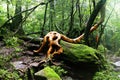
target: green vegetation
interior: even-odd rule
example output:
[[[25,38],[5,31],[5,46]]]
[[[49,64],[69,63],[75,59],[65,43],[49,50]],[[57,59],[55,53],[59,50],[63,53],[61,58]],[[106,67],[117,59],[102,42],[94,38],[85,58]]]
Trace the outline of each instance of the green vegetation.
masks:
[[[3,57],[3,55],[0,55],[0,79],[3,80],[22,80],[19,75],[17,71],[15,70],[14,69],[12,65],[11,66],[10,61],[13,57],[14,56],[10,55]],[[10,69],[10,70],[9,71],[9,69]]]
[[[62,77],[63,76],[68,72],[66,71],[61,67],[59,66],[51,66],[51,67],[58,75]]]
[[[18,38],[25,36],[26,37],[32,37],[32,39],[41,37],[43,39],[44,35],[53,30],[65,35],[71,38],[75,38],[79,36],[84,32],[86,33],[88,37],[83,36],[85,37],[84,38],[80,43],[82,44],[75,44],[67,43],[62,41],[61,44],[64,50],[64,54],[68,57],[64,57],[65,59],[75,63],[86,62],[91,62],[97,65],[100,65],[101,70],[95,74],[94,80],[118,80],[118,72],[114,72],[111,68],[112,67],[108,59],[109,58],[111,58],[111,55],[117,57],[115,56],[120,57],[120,15],[120,5],[120,0],[4,0],[0,0],[0,52],[1,50],[0,57],[0,79],[7,80],[21,80],[16,72],[8,70],[8,67],[12,67],[10,64],[10,60],[15,57],[15,59],[19,55],[15,53],[21,52],[23,51],[21,43],[24,44],[24,42]],[[52,66],[51,69],[48,67],[45,68],[46,72],[49,69],[51,72],[48,71],[48,77],[50,74],[50,77],[54,77],[54,75],[58,76],[62,76],[68,72],[58,66]],[[101,16],[104,16],[104,14],[100,14],[101,10],[103,10],[103,8],[102,4],[99,4],[100,1],[102,2],[106,1],[105,12],[106,12],[105,19],[98,27],[95,31],[90,34],[89,33],[89,28],[90,28],[101,20]],[[4,52],[1,51],[2,47],[5,51],[7,47],[8,48],[13,49],[13,52],[9,54],[9,51],[8,53],[3,51]],[[26,44],[24,45],[31,46],[29,47],[33,52],[32,47],[36,45],[31,45]],[[58,75],[52,73],[54,70]],[[28,43],[32,40],[28,40],[27,44]],[[97,7],[98,3],[99,5],[98,9]],[[9,64],[4,64],[4,63],[8,63]],[[29,50],[28,53],[30,53]],[[24,75],[27,76],[27,74]],[[60,79],[59,77],[57,78]]]
[[[11,72],[7,70],[1,69],[0,70],[0,79],[3,80],[22,80],[19,76],[17,72],[13,71],[15,72]]]
[[[20,41],[17,37],[5,37],[7,38],[3,38],[5,39],[3,40],[6,45],[6,46],[14,48],[16,52],[19,52],[23,50],[19,48],[20,45],[19,44],[21,43],[21,39]]]
[[[120,78],[120,77],[118,77],[120,74],[120,72],[111,71],[103,70],[105,71],[96,72],[96,74],[94,76],[93,80],[119,80]]]
[[[18,42],[18,38],[16,37],[8,37],[4,39],[5,44],[8,46],[16,47],[19,46]]]
[[[47,67],[43,70],[45,70],[45,73],[48,78],[48,80],[56,80],[56,79],[61,80],[59,76],[55,73],[54,74],[54,70],[49,67]],[[49,78],[50,78],[51,79],[49,79]]]

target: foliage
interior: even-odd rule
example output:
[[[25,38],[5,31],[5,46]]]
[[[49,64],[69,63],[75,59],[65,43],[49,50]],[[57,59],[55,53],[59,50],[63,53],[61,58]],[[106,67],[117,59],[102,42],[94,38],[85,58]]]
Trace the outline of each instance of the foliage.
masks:
[[[106,49],[102,44],[98,46],[97,50],[101,53],[105,53],[107,51],[107,47]]]
[[[18,38],[16,37],[9,37],[5,39],[4,40],[5,44],[8,46],[15,46],[13,47],[19,46],[18,42]]]
[[[13,36],[14,37],[6,37],[5,36],[4,41],[6,45],[6,46],[15,48],[16,52],[22,51],[23,50],[19,48],[19,42],[21,42],[18,38]]]
[[[9,58],[4,58],[1,54],[0,56],[0,67],[4,67],[6,65],[3,63],[7,63],[5,62],[9,60]]]
[[[19,56],[14,53],[7,55],[0,55],[0,66],[1,68],[5,68],[6,69],[8,67],[12,67],[10,63],[10,61],[13,57],[17,57]],[[6,63],[6,64],[5,65],[5,63]]]
[[[117,52],[115,52],[116,57],[117,56],[120,56],[120,47]]]
[[[13,55],[3,56],[5,55],[0,55],[0,79],[3,80],[22,80],[19,75],[14,69],[10,62],[11,58],[13,58]],[[11,69],[10,70],[10,71],[7,70]]]
[[[17,73],[18,72],[13,71],[15,72],[10,72],[6,70],[2,69],[0,69],[0,79],[3,80],[22,80]]]
[[[51,66],[52,69],[60,76],[62,76],[66,74],[68,72],[66,71],[61,67],[59,66]]]
[[[104,71],[96,72],[95,77],[94,75],[93,80],[119,80],[120,78],[118,76],[120,73],[120,72],[110,71],[106,70]]]
[[[120,40],[119,42],[120,38],[120,35],[119,37],[120,31],[120,26],[119,19],[120,21],[120,16],[117,15],[120,15],[120,12],[118,10],[120,9],[119,4],[120,0],[108,0],[107,4],[105,5],[107,5],[106,8],[106,14],[110,14],[110,13],[112,10],[113,9],[112,15],[111,15],[109,20],[106,26],[105,31],[103,38],[103,43],[105,47],[114,52],[115,52],[119,49],[120,45]],[[106,15],[106,20],[107,18],[107,17],[110,15]]]

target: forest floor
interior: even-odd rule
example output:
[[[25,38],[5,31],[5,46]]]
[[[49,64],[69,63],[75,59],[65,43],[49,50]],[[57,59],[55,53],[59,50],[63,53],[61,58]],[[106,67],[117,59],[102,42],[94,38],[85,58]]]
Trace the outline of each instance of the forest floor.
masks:
[[[9,55],[9,59],[10,58],[8,62],[12,63],[15,68],[20,72],[20,75],[24,75],[25,72],[28,68],[35,67],[37,71],[38,71],[37,69],[42,69],[43,67],[42,63],[43,64],[41,61],[45,58],[45,55],[41,53],[42,54],[34,55],[33,50],[39,47],[40,46],[32,43],[24,42],[21,47],[20,45],[19,48],[16,49],[20,49],[22,50],[20,51],[18,50],[17,52],[15,48],[11,47],[7,47],[4,43],[5,42],[0,41],[0,56],[8,57]],[[92,80],[92,78],[94,74],[95,70],[92,69],[84,66],[81,67],[80,65],[75,65],[68,63],[62,63],[63,65],[62,66],[64,69],[68,71],[68,74],[64,76],[63,75],[63,80],[71,80],[69,79],[74,80]],[[114,57],[114,59],[112,56],[110,60],[113,62],[118,61],[120,61],[120,57],[116,57],[118,58]],[[57,63],[61,63],[61,62],[62,61],[58,61]],[[53,65],[55,64],[50,64]],[[88,63],[87,65],[89,65]],[[30,80],[32,80],[31,78]],[[39,65],[39,68],[38,67]]]

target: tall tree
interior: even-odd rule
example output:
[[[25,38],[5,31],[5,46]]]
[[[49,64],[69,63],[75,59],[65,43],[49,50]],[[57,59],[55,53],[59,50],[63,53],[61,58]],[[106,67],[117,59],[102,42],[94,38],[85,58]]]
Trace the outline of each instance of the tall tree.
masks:
[[[89,34],[90,34],[90,29],[91,29],[92,25],[97,15],[98,15],[99,12],[100,12],[100,10],[101,10],[101,18],[100,21],[98,21],[96,25],[98,27],[104,21],[104,18],[105,16],[104,16],[105,14],[104,13],[105,13],[105,10],[103,10],[104,8],[103,7],[105,5],[106,2],[106,0],[100,0],[94,9],[93,12],[91,14],[86,27],[86,30],[85,30],[85,36],[84,37],[85,38],[85,42],[87,45],[89,45]],[[102,8],[103,8],[103,9]],[[102,9],[102,10],[101,9]]]
[[[47,12],[48,4],[47,2],[45,6],[44,19],[41,32],[41,37],[45,36],[44,35],[45,28],[46,18]]]
[[[10,29],[11,31],[16,32],[16,30],[18,30],[17,32],[17,34],[20,34],[21,35],[24,34],[24,31],[23,31],[21,22],[22,22],[22,13],[20,13],[22,9],[21,4],[22,3],[22,0],[16,0],[15,13],[14,15],[17,15],[16,17],[12,19],[12,25]],[[19,15],[16,14],[20,13]],[[18,30],[19,29],[19,30]]]
[[[67,36],[71,37],[71,34],[70,34],[73,28],[74,24],[74,0],[71,0],[71,7],[70,18],[69,27],[68,31]]]
[[[50,2],[50,7],[49,11],[50,9],[49,14],[50,19],[49,22],[49,31],[55,30],[54,29],[54,23],[55,11],[54,5],[55,3],[54,4],[55,0],[54,0]]]

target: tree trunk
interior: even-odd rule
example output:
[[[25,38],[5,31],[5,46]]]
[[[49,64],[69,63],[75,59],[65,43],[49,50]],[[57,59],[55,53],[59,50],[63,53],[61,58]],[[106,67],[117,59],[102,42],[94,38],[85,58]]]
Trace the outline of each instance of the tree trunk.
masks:
[[[72,37],[71,33],[73,30],[72,31],[74,24],[74,0],[71,0],[71,8],[70,19],[69,26],[70,26],[68,30],[67,36],[70,37]]]
[[[12,20],[12,25],[10,30],[14,32],[17,32],[15,31],[19,29],[20,30],[16,33],[20,35],[24,34],[24,30],[23,32],[21,21],[22,23],[22,13],[18,15],[13,19]],[[21,0],[17,0],[16,3],[15,14],[13,15],[15,15],[21,12]]]
[[[85,44],[88,45],[89,45],[89,38],[90,30],[95,19],[97,15],[106,2],[106,0],[100,0],[91,14],[89,19],[87,25],[85,32],[85,37],[84,35],[85,39]],[[101,20],[97,23],[98,27],[103,21],[100,21],[103,19],[101,16]],[[102,16],[102,14],[100,15]],[[103,14],[104,16],[104,13]]]
[[[7,0],[7,18],[9,19],[10,18],[9,11],[9,1]]]
[[[46,20],[46,16],[47,14],[48,2],[45,6],[45,10],[44,17],[44,21],[42,26],[41,37],[44,37],[44,31]]]
[[[50,9],[49,18],[50,16],[49,25],[49,31],[53,31],[54,29],[54,20],[55,14],[54,9],[55,11],[54,6],[54,0],[51,2],[50,3]]]

